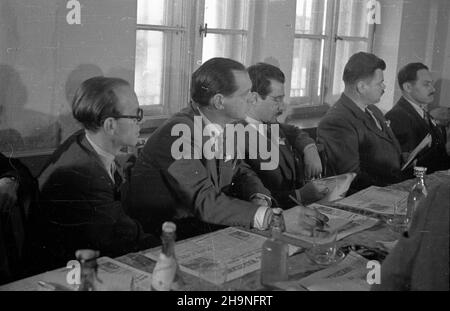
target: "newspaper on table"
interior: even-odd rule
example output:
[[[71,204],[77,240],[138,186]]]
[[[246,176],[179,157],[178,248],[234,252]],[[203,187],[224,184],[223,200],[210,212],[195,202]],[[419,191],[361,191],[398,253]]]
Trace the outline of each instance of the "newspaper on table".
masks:
[[[328,188],[329,190],[326,196],[320,202],[329,202],[337,200],[343,198],[348,190],[353,180],[356,177],[356,173],[347,173],[339,175],[325,178],[313,180],[312,182],[320,189]]]
[[[119,291],[142,290],[151,290],[151,274],[132,267],[128,265],[108,257],[102,257],[97,259],[98,267],[98,271],[97,276],[100,281],[95,283],[97,291]],[[69,266],[56,269],[2,286],[0,290],[14,291],[18,290],[23,291],[34,291],[38,290],[53,291],[77,291],[78,285],[74,283],[71,277],[72,266]],[[40,282],[44,286],[39,286]]]
[[[366,279],[369,272],[367,265],[368,260],[354,252],[350,252],[342,262],[311,274],[308,276],[299,280],[293,280],[274,283],[276,287],[283,290],[294,291],[370,291],[370,286]]]
[[[319,212],[325,215],[329,218],[328,225],[327,229],[333,231],[337,230],[337,240],[343,239],[345,237],[350,235],[367,229],[375,225],[378,221],[377,219],[343,210],[326,206],[316,203],[307,206],[315,209]],[[295,234],[287,232],[285,234],[304,241],[311,243],[318,239],[303,235]]]
[[[395,206],[398,206],[397,214],[406,214],[406,208],[407,198],[409,193],[405,191],[391,189],[374,186],[367,188],[339,201],[335,202],[336,205],[353,208],[354,209],[368,211],[380,215],[385,215],[394,214]]]
[[[97,260],[98,266],[98,277],[102,282],[103,285],[99,286],[98,290],[117,291],[147,291],[151,290],[151,286],[152,274],[135,268],[108,257],[102,257]]]
[[[370,291],[370,285],[367,281],[367,276],[370,270],[367,267],[368,260],[354,252],[350,252],[345,259],[336,265],[327,268],[318,272],[312,274],[305,278],[301,279],[298,283],[305,288],[311,291]]]
[[[188,273],[218,285],[231,280],[236,279],[244,275],[260,269],[261,263],[262,246],[267,238],[263,236],[232,227],[229,227],[215,232],[185,240],[177,242],[175,246],[176,257],[181,270]],[[209,273],[201,273],[201,267],[219,261],[225,264],[227,270],[225,278],[218,278]],[[160,248],[155,248],[143,254],[150,259],[157,260],[161,250]],[[299,248],[289,244],[289,253],[290,255],[297,251]]]

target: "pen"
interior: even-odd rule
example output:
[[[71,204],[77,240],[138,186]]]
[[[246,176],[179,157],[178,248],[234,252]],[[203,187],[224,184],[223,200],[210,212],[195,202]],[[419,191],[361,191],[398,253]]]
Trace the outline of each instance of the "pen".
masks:
[[[38,281],[38,285],[44,289],[50,291],[55,291],[56,289],[56,287],[46,282],[42,281]]]
[[[321,220],[316,217],[311,217],[313,218],[320,224],[321,224],[322,227],[329,227],[329,224]],[[289,195],[289,198],[295,203],[300,206],[303,206],[298,200],[291,195]],[[316,209],[318,208],[311,207],[318,213],[321,213]]]

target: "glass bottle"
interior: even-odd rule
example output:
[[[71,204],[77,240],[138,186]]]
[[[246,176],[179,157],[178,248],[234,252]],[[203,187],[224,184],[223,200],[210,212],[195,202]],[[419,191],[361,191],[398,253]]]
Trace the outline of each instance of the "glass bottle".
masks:
[[[172,289],[176,289],[178,285],[178,266],[175,255],[176,225],[172,222],[165,222],[162,227],[162,233],[161,237],[162,243],[162,249],[159,257],[153,271],[152,278],[152,289],[158,291],[168,291]]]
[[[288,251],[288,244],[281,239],[283,233],[285,229],[284,219],[282,213],[282,209],[278,208],[272,209],[273,213],[270,225],[271,237],[264,242],[262,248],[261,271],[261,285],[270,286],[276,282],[288,280],[288,271],[287,267]]]
[[[426,185],[424,181],[424,178],[427,168],[423,167],[414,167],[414,174],[416,177],[416,181],[412,187],[409,193],[407,201],[406,218],[406,222],[409,229],[410,225],[414,214],[416,210],[418,205],[428,194]]]
[[[97,259],[99,255],[98,251],[86,249],[87,250],[78,250],[76,253],[76,257],[80,264],[80,286],[78,287],[78,291],[96,291],[97,289],[95,284],[98,280],[97,275],[97,271],[98,267],[97,263]]]

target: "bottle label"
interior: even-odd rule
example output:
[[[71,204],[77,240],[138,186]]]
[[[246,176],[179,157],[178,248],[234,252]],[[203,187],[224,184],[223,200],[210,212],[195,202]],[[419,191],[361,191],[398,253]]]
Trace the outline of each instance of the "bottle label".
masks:
[[[176,274],[177,268],[177,263],[173,257],[168,257],[161,253],[153,271],[152,278],[152,289],[159,291],[168,291],[170,290]]]

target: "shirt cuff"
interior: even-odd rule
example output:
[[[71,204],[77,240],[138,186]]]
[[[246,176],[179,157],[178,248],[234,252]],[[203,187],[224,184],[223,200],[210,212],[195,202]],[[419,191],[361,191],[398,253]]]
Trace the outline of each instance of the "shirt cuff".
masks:
[[[253,227],[256,229],[261,230],[266,230],[268,227],[268,222],[269,214],[271,211],[272,210],[268,207],[263,206],[259,207],[254,217],[254,223]]]
[[[272,198],[270,196],[260,193],[256,193],[250,196],[250,201],[256,197],[256,198],[263,199],[267,202],[269,208],[270,207],[272,206]]]

